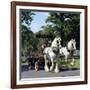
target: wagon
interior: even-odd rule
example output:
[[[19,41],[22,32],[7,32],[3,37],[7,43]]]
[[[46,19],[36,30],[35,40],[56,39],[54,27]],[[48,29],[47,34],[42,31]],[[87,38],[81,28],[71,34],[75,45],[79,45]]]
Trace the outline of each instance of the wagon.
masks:
[[[37,71],[41,69],[44,69],[44,63],[45,63],[43,55],[37,54],[39,55],[34,54],[30,54],[27,58],[26,62],[27,60],[27,67],[26,65],[27,70],[36,70]]]

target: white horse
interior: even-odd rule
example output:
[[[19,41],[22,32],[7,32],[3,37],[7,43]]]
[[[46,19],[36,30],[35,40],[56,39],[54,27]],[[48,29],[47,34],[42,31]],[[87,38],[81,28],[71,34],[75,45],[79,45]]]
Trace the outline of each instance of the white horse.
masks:
[[[68,58],[71,54],[72,59],[71,63],[69,64],[74,65],[74,60],[73,56],[74,52],[76,49],[76,43],[75,39],[71,39],[68,43],[66,47],[61,47],[59,51],[60,55],[66,56],[65,57],[65,58],[66,63]]]
[[[56,57],[59,56],[56,54],[59,54],[59,49],[61,46],[61,38],[60,37],[56,37],[53,41],[51,45],[51,47],[46,47],[43,52],[44,54],[45,63],[45,67],[44,67],[46,72],[51,71],[54,69],[55,72],[59,72],[58,64],[57,61]],[[47,64],[49,60],[51,61],[51,64],[50,69]],[[55,69],[54,66],[54,64],[55,65]],[[55,64],[55,63],[56,63],[57,64]]]

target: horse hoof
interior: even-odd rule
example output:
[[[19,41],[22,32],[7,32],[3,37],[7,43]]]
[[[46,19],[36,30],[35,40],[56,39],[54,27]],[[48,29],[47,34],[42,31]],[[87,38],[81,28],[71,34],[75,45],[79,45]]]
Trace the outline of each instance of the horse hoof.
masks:
[[[49,72],[49,70],[44,70],[47,72]]]
[[[55,71],[53,72],[57,73],[60,71],[55,69]]]
[[[39,69],[35,70],[37,73],[38,70]]]
[[[44,69],[46,70],[44,71],[49,72],[49,69],[47,68]]]
[[[75,63],[70,63],[71,66],[75,65],[73,64]]]
[[[53,71],[53,67],[52,68],[51,66],[50,71]]]

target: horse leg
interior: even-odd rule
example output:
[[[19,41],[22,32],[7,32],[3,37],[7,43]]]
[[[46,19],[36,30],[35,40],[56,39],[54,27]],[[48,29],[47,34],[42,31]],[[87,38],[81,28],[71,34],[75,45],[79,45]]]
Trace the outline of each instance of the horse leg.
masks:
[[[49,67],[48,69],[47,62],[48,62],[46,57],[48,56],[44,55],[45,63],[45,64],[44,68],[46,72],[49,72]]]
[[[72,60],[70,64],[73,66],[74,64],[74,58],[72,58]]]
[[[68,55],[65,55],[65,61],[67,64],[68,60]]]
[[[57,74],[59,71],[58,63],[56,61],[55,70],[54,70]]]
[[[51,60],[51,64],[50,71],[52,71],[54,67],[54,62],[55,61]]]
[[[67,64],[67,56],[65,56],[65,61]]]
[[[73,54],[71,54],[72,60],[70,64],[73,66],[74,65],[74,61]]]

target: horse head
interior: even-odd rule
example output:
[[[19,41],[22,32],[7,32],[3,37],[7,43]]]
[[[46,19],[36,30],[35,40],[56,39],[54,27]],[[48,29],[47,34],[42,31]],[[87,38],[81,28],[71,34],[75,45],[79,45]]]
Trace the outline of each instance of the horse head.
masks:
[[[72,49],[75,50],[76,50],[76,42],[74,38],[72,41]]]
[[[51,45],[51,47],[59,47],[61,44],[61,38],[60,37],[56,37],[53,41]]]
[[[71,39],[68,43],[68,49],[72,51],[75,50],[76,50],[76,40],[75,39]]]
[[[54,52],[58,52],[60,47],[61,47],[61,38],[60,37],[56,37],[53,41],[51,45],[51,47]]]

